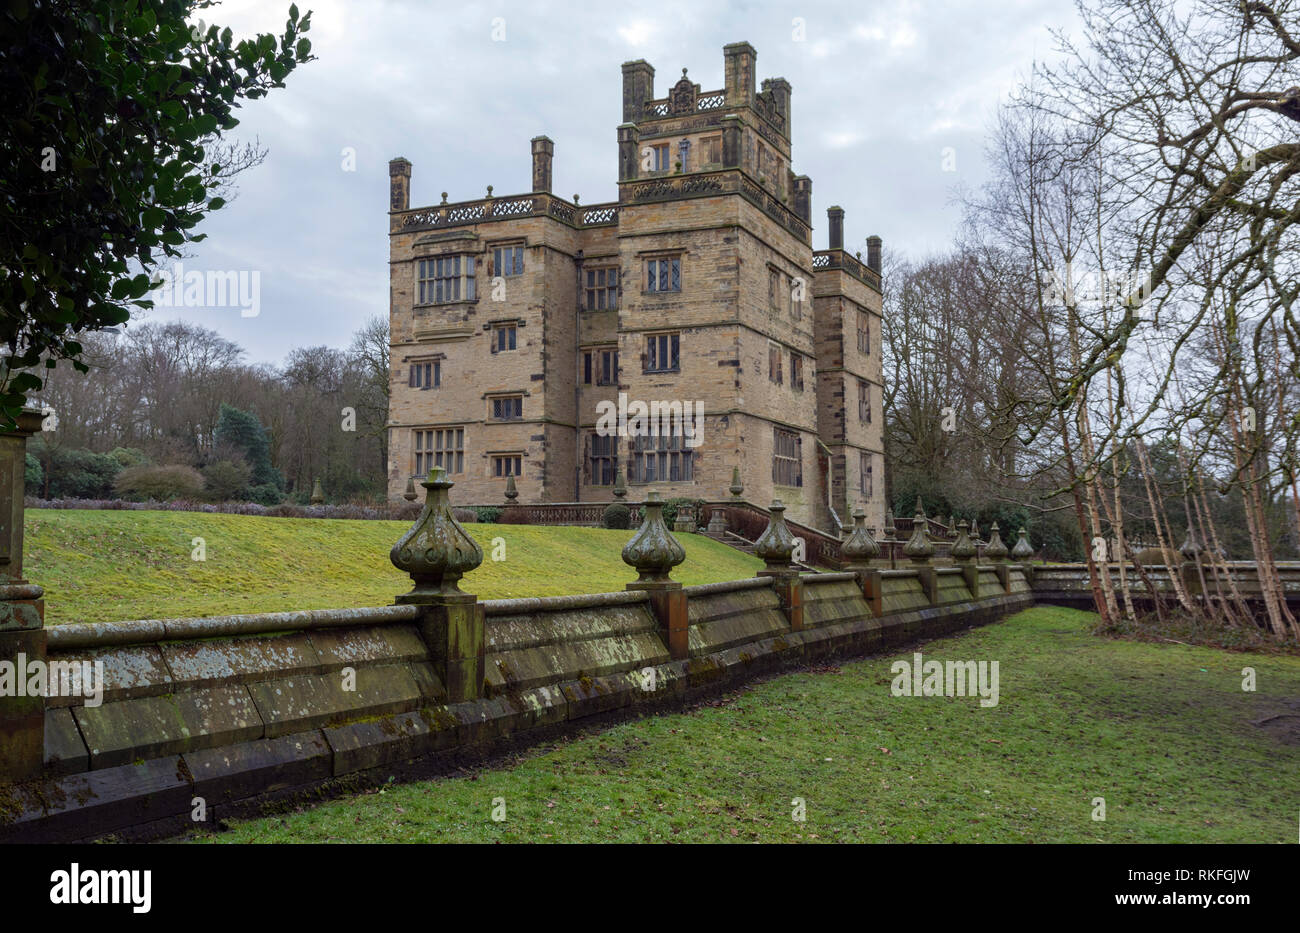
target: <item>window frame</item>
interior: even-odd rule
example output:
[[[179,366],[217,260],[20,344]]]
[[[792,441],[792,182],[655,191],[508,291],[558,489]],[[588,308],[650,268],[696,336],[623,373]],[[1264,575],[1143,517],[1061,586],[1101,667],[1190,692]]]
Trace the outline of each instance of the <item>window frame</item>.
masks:
[[[620,267],[616,265],[585,267],[586,276],[582,287],[583,295],[583,311],[598,311],[619,310],[619,303],[621,278]],[[606,302],[604,306],[599,306],[602,301]],[[595,282],[598,277],[601,281]]]
[[[523,420],[523,393],[494,395],[489,399],[491,414],[489,420],[496,422],[510,422]],[[499,411],[506,411],[505,403],[516,403],[509,407],[517,414],[498,414]]]
[[[682,293],[682,256],[678,255],[658,256],[645,259],[644,270],[645,274],[642,278],[643,293],[648,295],[677,294]]]
[[[607,386],[618,385],[619,351],[617,346],[587,348],[583,350],[583,368],[581,377],[583,385]]]
[[[680,373],[680,331],[667,331],[646,335],[645,353],[642,374],[669,373]],[[660,340],[668,342],[664,346],[671,364],[667,366],[658,366],[659,344]]]
[[[589,432],[587,461],[588,475],[587,485],[603,487],[612,486],[616,483],[619,464],[619,439],[617,435],[601,433],[597,431]]]
[[[682,433],[649,435],[644,434],[631,437],[629,445],[628,483],[633,484],[668,483],[694,483],[695,460],[697,449],[688,446]]]
[[[441,387],[441,357],[413,360],[408,360],[408,388],[417,389],[423,391]],[[422,378],[427,371],[429,380]]]
[[[522,462],[524,458],[522,453],[500,453],[490,455],[489,470],[490,477],[496,479],[505,479],[511,476],[518,478],[522,476]]]
[[[465,426],[459,426],[440,428],[421,428],[412,430],[411,453],[415,471],[411,476],[424,478],[434,466],[442,466],[449,475],[464,473],[464,442]]]
[[[415,307],[422,307],[449,304],[465,301],[477,301],[475,254],[466,252],[420,257],[415,260]]]
[[[518,322],[498,322],[490,325],[491,353],[511,352],[518,350]],[[504,347],[499,344],[509,344]]]
[[[802,488],[802,434],[775,426],[773,436],[772,475],[774,485],[792,488]],[[793,481],[787,483],[787,478]]]
[[[490,247],[492,251],[492,277],[512,277],[523,275],[525,270],[524,257],[525,244],[521,242],[495,244]]]

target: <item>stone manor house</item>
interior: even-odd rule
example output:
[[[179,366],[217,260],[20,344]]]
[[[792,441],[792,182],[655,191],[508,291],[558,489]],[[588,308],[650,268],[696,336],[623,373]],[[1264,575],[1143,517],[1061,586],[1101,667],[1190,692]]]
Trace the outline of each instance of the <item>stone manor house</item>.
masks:
[[[610,501],[619,470],[634,501],[651,485],[665,497],[726,498],[734,467],[739,467],[745,498],[762,506],[779,496],[790,518],[835,533],[863,505],[869,527],[882,528],[884,517],[880,336],[880,239],[869,237],[865,264],[844,248],[844,210],[827,208],[828,249],[812,248],[812,180],[793,171],[791,85],[781,77],[756,82],[756,51],[744,41],[724,46],[724,88],[704,92],[683,73],[664,98],[655,97],[654,68],[642,59],[622,65],[622,121],[617,128],[618,201],[588,206],[552,193],[553,141],[533,138],[531,192],[456,202],[411,208],[412,163],[401,157],[390,162],[391,373],[389,495],[394,499],[435,464],[447,468],[458,503],[500,504],[508,476],[515,476],[520,503]],[[662,425],[637,421],[638,405],[694,415]],[[629,416],[621,427],[610,414],[622,408]]]

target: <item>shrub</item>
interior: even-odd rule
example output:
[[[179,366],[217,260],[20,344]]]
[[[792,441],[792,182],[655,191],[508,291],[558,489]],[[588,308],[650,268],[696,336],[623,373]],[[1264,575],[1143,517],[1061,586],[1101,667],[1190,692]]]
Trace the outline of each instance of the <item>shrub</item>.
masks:
[[[43,470],[39,460],[30,452],[25,454],[25,468],[24,479],[25,493],[29,495],[39,494],[43,481]]]
[[[520,524],[522,525],[531,524],[531,520],[527,508],[518,506],[513,506],[502,509],[501,514],[498,520],[499,524]]]
[[[454,508],[452,511],[453,517],[459,522],[465,523],[468,522],[476,522],[478,519],[478,514],[475,510],[467,508]]]
[[[49,494],[51,498],[108,499],[113,493],[115,478],[122,469],[121,464],[108,455],[94,453],[88,450],[79,449],[47,448],[42,437],[33,444],[35,456],[48,470]]]
[[[141,449],[117,447],[108,452],[106,456],[118,463],[123,468],[134,466],[148,465],[150,461],[146,454]]]
[[[204,489],[203,476],[196,470],[187,466],[176,464],[159,466],[140,465],[122,470],[117,476],[113,486],[123,498],[135,500],[152,499],[163,501],[178,499],[197,499],[201,497]]]
[[[275,485],[267,483],[248,487],[247,496],[250,501],[266,507],[274,507],[280,505],[284,498],[282,493]]]
[[[629,528],[631,511],[628,506],[620,502],[608,504],[604,510],[602,516],[602,526],[607,529],[620,529],[625,530]]]
[[[221,502],[247,499],[251,470],[246,463],[227,460],[221,460],[207,465],[202,471],[208,496],[215,501]]]
[[[485,507],[481,506],[476,508],[478,518],[476,519],[481,523],[497,523],[502,513],[501,507]]]

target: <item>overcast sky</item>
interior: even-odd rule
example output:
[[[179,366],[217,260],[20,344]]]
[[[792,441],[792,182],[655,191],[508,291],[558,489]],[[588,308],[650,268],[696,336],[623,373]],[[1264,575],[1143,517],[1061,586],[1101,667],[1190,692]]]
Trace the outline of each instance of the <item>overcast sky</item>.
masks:
[[[244,347],[250,361],[278,363],[292,347],[321,344],[343,348],[367,317],[387,314],[387,161],[401,154],[413,163],[412,206],[436,204],[445,190],[452,201],[525,192],[530,188],[530,137],[545,134],[555,141],[554,192],[590,204],[616,200],[616,127],[621,120],[621,62],[645,58],[655,69],[655,95],[663,98],[684,67],[705,92],[723,87],[723,44],[747,40],[757,49],[757,78],[784,77],[792,84],[793,169],[813,179],[814,248],[826,247],[825,209],[833,203],[844,207],[846,246],[864,250],[867,235],[882,235],[885,249],[921,256],[947,247],[960,213],[951,201],[957,185],[979,186],[984,177],[984,134],[997,106],[1036,59],[1053,58],[1052,27],[1071,28],[1076,21],[1071,0],[993,0],[764,3],[660,0],[653,3],[449,3],[424,0],[299,0],[300,10],[312,9],[313,61],[290,74],[286,87],[241,108],[237,138],[258,140],[270,150],[264,164],[240,176],[238,198],[199,227],[207,235],[184,270],[257,271],[260,278],[260,312],[243,318],[238,310],[154,311],[151,318],[182,317],[208,326]],[[237,37],[282,29],[289,0],[229,0],[204,12],[205,21],[231,27]],[[355,171],[345,171],[346,150],[355,150]]]

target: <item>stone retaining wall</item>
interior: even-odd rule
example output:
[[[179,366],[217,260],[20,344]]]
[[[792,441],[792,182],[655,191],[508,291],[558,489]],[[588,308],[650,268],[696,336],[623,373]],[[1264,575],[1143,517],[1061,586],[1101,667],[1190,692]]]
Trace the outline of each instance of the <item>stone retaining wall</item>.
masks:
[[[921,569],[759,578],[684,588],[688,622],[687,656],[675,658],[646,591],[482,602],[486,642],[482,697],[451,703],[413,605],[343,612],[291,613],[61,627],[49,631],[50,662],[100,662],[106,689],[99,707],[71,697],[49,698],[46,711],[45,774],[40,780],[9,786],[0,800],[0,839],[55,841],[90,838],[147,825],[169,833],[185,828],[195,797],[203,797],[210,821],[234,803],[451,750],[490,746],[492,741],[632,708],[652,709],[679,704],[772,670],[836,654],[863,654],[995,619],[1032,603],[1023,571],[1011,566],[1006,587],[980,573],[980,594],[972,595],[960,570],[938,570],[938,602],[928,600]],[[790,585],[802,593],[800,625],[795,627],[780,595]],[[872,612],[871,594],[879,592],[882,612]]]

